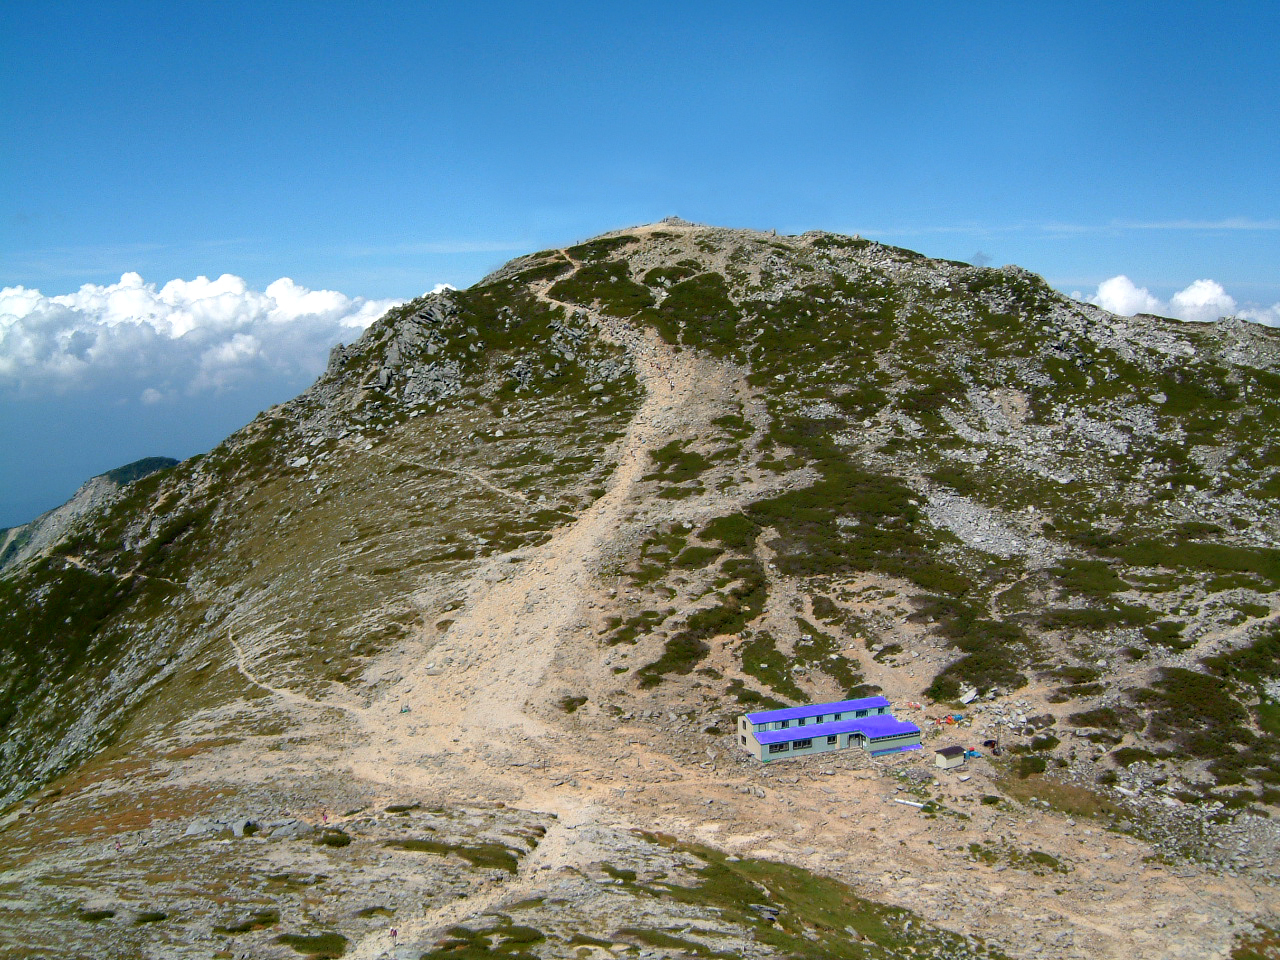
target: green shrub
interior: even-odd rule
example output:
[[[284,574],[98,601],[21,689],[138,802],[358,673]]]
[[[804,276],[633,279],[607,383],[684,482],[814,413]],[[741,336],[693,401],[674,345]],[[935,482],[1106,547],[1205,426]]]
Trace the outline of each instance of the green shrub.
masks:
[[[657,469],[641,478],[645,480],[661,479],[671,483],[679,483],[696,479],[710,467],[711,463],[707,458],[695,451],[687,451],[683,449],[685,441],[674,440],[657,450],[651,451],[650,458]]]
[[[760,682],[793,702],[803,702],[807,697],[789,676],[789,660],[777,649],[772,635],[765,631],[756,631],[740,649],[739,654],[744,672],[756,677]]]
[[[314,935],[283,934],[276,937],[276,942],[289,946],[299,953],[312,957],[328,960],[341,957],[346,953],[347,938],[339,934],[328,932]]]
[[[730,296],[725,280],[719,274],[705,273],[674,284],[661,304],[645,311],[640,317],[656,328],[664,338],[673,343],[678,341],[722,356],[739,345],[741,312]]]
[[[721,569],[725,574],[740,580],[738,585],[730,589],[720,605],[697,611],[688,617],[685,627],[669,639],[660,658],[641,668],[637,673],[642,689],[656,686],[668,673],[689,674],[711,649],[704,640],[737,632],[762,612],[767,596],[767,583],[758,561],[749,558],[725,561]]]
[[[314,842],[320,845],[336,848],[346,847],[351,843],[352,839],[349,835],[340,829],[336,828],[328,828],[323,830]]]
[[[1032,755],[1019,758],[1017,771],[1020,778],[1024,779],[1032,775],[1045,773],[1047,765],[1047,761],[1045,757]]]
[[[279,911],[275,909],[265,909],[255,913],[245,920],[238,923],[225,926],[217,926],[213,928],[215,933],[231,935],[250,932],[268,928],[279,923],[280,917]]]
[[[1124,747],[1115,750],[1110,754],[1111,758],[1118,766],[1127,767],[1137,762],[1151,762],[1156,759],[1156,755],[1147,749],[1132,747]]]
[[[721,555],[724,551],[714,547],[692,546],[687,548],[674,559],[673,565],[679,568],[692,569],[705,567]]]
[[[1183,625],[1175,622],[1166,620],[1157,622],[1146,627],[1142,631],[1145,638],[1151,643],[1177,650],[1187,649],[1194,644],[1183,641],[1181,637]]]
[[[752,548],[759,533],[759,525],[743,514],[735,513],[712,521],[705,526],[699,535],[701,539],[721,543],[725,548],[738,551],[744,551]]]
[[[1027,680],[1017,667],[1033,647],[1031,639],[1016,623],[989,619],[981,608],[954,597],[926,596],[919,601],[919,608],[913,616],[914,620],[934,619],[938,633],[964,654],[961,659],[949,665],[937,675],[925,693],[937,702],[952,700],[959,696],[961,685],[968,684],[981,691],[1000,686],[1011,690],[1022,686]]]
[[[746,687],[741,679],[735,678],[729,681],[727,692],[735,698],[742,706],[760,709],[779,709],[788,705],[784,702]]]
[[[637,242],[638,238],[632,235],[620,235],[622,236],[601,238],[570,247],[566,251],[569,256],[576,260],[589,263],[604,260],[626,247]]]
[[[557,300],[586,305],[598,302],[602,312],[614,316],[629,317],[652,305],[653,297],[648,289],[630,279],[629,269],[625,263],[608,262],[595,264],[585,264],[571,275],[556,282],[549,290],[549,296]]]
[[[830,622],[841,620],[843,616],[840,610],[831,599],[823,595],[816,595],[812,597],[811,604],[814,616],[823,621]]]
[[[1273,587],[1280,588],[1280,550],[1269,548],[1252,548],[1213,543],[1183,542],[1169,545],[1148,539],[1118,544],[1110,549],[1112,554],[1132,566],[1164,567],[1169,569],[1221,574],[1248,573],[1268,581]]]
[[[1149,609],[1138,605],[1118,604],[1108,609],[1082,608],[1053,608],[1040,618],[1041,625],[1047,630],[1084,630],[1095,631],[1108,629],[1120,626],[1140,626],[1149,622],[1154,616]]]
[[[409,839],[401,841],[392,841],[386,845],[407,851],[429,853],[442,856],[453,854],[465,859],[475,867],[501,869],[514,874],[518,871],[518,859],[520,852],[496,842],[483,842],[471,845],[455,844],[429,839]]]
[[[1125,725],[1119,713],[1114,709],[1109,707],[1104,707],[1072,714],[1067,719],[1076,726],[1108,729],[1119,729]]]
[[[114,469],[104,474],[107,479],[121,486],[128,484],[157,472],[167,470],[177,465],[179,461],[165,457],[147,457]]]
[[[1085,597],[1092,600],[1100,601],[1109,599],[1113,593],[1127,590],[1130,586],[1118,576],[1106,562],[1094,560],[1080,560],[1070,559],[1064,561],[1051,571],[1060,581],[1063,589],[1072,595]]]

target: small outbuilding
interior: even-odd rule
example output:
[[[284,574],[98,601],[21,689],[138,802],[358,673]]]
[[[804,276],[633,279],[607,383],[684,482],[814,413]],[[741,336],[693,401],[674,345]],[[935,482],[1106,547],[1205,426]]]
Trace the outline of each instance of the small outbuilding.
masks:
[[[965,749],[960,746],[952,745],[944,747],[935,750],[935,766],[944,769],[959,767],[965,764],[966,756]]]

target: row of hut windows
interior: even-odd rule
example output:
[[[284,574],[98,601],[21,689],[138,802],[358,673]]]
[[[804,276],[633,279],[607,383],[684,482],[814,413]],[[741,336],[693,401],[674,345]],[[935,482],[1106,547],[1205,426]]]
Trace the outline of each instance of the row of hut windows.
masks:
[[[791,720],[783,720],[773,724],[773,729],[786,729],[790,727]],[[867,716],[869,712],[867,709],[860,709],[855,712],[855,718],[862,718]],[[805,726],[809,718],[799,718],[797,721],[797,726]],[[830,718],[834,721],[838,721],[842,719],[842,713],[837,712]],[[820,715],[812,719],[819,724],[824,722],[824,716]],[[768,726],[767,724],[758,725],[758,727]]]
[[[810,748],[812,745],[812,738],[807,738],[789,742],[777,743],[769,745],[769,753],[774,754],[788,751],[793,748],[797,750]],[[829,745],[833,745],[837,743],[838,735],[828,735],[825,742]]]

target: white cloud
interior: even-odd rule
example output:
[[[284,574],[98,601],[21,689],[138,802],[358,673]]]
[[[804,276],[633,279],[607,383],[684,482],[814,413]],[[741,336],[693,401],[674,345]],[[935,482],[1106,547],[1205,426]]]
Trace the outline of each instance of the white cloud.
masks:
[[[1263,220],[1246,217],[1231,217],[1217,220],[1194,220],[1186,219],[1180,220],[1140,222],[1136,221],[1116,221],[1115,226],[1123,229],[1146,230],[1233,231],[1271,231],[1280,230],[1280,219]]]
[[[122,389],[124,393],[150,405],[175,395],[217,391],[256,380],[303,382],[322,371],[331,345],[350,340],[399,301],[351,298],[337,291],[308,289],[282,277],[262,291],[250,289],[243,279],[227,273],[215,279],[172,280],[159,287],[135,273],[125,273],[118,283],[102,286],[88,283],[70,295],[46,296],[37,290],[16,287],[0,289],[0,392],[30,397],[79,389]]]
[[[1280,326],[1280,302],[1268,307],[1249,305],[1243,307],[1216,281],[1209,279],[1198,279],[1176,293],[1167,301],[1161,300],[1144,287],[1139,287],[1126,276],[1118,275],[1100,283],[1094,295],[1087,296],[1077,291],[1071,295],[1077,299],[1085,300],[1118,315],[1131,316],[1137,313],[1147,313],[1195,322],[1210,322],[1225,316],[1236,316],[1270,326]]]
[[[1096,295],[1090,301],[1113,313],[1129,316],[1138,313],[1158,313],[1163,305],[1145,288],[1139,288],[1126,276],[1120,275],[1104,281],[1099,285]]]
[[[1206,322],[1236,313],[1238,305],[1234,298],[1227,294],[1221,285],[1209,279],[1199,279],[1172,296],[1171,305],[1177,318],[1191,321]]]

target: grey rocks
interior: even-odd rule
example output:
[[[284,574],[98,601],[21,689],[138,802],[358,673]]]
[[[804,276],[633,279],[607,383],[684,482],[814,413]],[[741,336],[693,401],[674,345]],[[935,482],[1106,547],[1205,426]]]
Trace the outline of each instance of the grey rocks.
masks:
[[[207,818],[196,818],[188,825],[183,836],[200,838],[224,836],[229,833],[236,838],[259,836],[275,840],[303,838],[315,832],[315,827],[308,822],[295,818],[260,820],[247,817],[236,817],[227,819]]]

